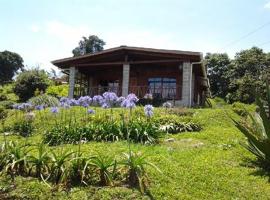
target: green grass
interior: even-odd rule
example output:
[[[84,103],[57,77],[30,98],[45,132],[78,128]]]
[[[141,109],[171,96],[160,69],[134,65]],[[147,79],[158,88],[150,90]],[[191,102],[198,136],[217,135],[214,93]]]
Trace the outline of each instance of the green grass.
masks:
[[[239,143],[245,141],[244,136],[236,129],[228,118],[226,113],[228,112],[236,117],[227,106],[225,110],[221,108],[211,109],[196,109],[192,120],[200,122],[203,127],[203,131],[196,133],[184,133],[173,135],[167,135],[159,144],[150,146],[135,144],[130,145],[133,151],[140,151],[147,155],[148,160],[156,165],[163,172],[161,173],[152,168],[147,168],[150,181],[149,189],[151,195],[142,195],[135,189],[131,189],[124,186],[120,187],[95,187],[91,186],[83,187],[75,187],[68,191],[64,191],[61,187],[57,188],[54,187],[50,188],[43,183],[33,178],[16,177],[14,184],[10,179],[4,175],[0,176],[0,199],[110,199],[218,199],[269,199],[270,195],[270,185],[268,181],[269,177],[251,162],[255,160],[255,157],[245,150]],[[86,153],[100,152],[101,154],[120,155],[128,150],[128,144],[124,141],[111,143],[95,142],[91,142],[82,145],[82,150]],[[18,136],[7,136],[8,140],[17,140],[34,144],[40,142],[42,138],[41,132],[26,139]],[[68,148],[73,149],[78,147],[75,145],[63,145],[49,148]],[[166,142],[166,138],[175,138],[174,142]],[[4,137],[0,137],[2,141]]]

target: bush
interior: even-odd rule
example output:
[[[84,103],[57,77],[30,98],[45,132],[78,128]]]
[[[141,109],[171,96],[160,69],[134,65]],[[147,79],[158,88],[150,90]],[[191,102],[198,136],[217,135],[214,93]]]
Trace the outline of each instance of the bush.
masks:
[[[13,101],[7,100],[5,101],[0,101],[0,107],[4,107],[6,109],[12,109],[12,106],[16,103]]]
[[[49,86],[46,91],[46,94],[60,98],[61,97],[67,97],[68,95],[68,85],[56,85],[58,86],[52,85],[54,86]]]
[[[59,100],[55,97],[48,95],[44,94],[42,95],[38,95],[40,96],[32,97],[33,98],[29,99],[29,104],[30,102],[33,106],[42,105],[49,107],[59,106]]]
[[[184,132],[197,132],[203,129],[202,128],[199,124],[198,124],[191,122],[186,123],[184,122],[173,122],[175,123],[171,123],[164,125],[163,124],[160,128],[161,131],[166,132],[172,134],[174,134]]]
[[[16,121],[13,125],[12,131],[13,129],[13,131],[18,133],[20,135],[24,137],[28,137],[28,136],[32,135],[32,134],[34,130],[34,126],[32,121],[30,120],[22,119],[24,120]]]
[[[109,121],[100,123],[96,122],[92,122],[88,124],[84,125],[73,124],[67,125],[58,124],[56,125],[45,133],[43,141],[44,143],[48,143],[50,145],[58,145],[68,143],[77,143],[82,139],[88,141],[109,141],[128,140],[132,142],[146,144],[150,144],[155,143],[160,136],[160,133],[157,126],[153,123],[142,120],[135,120],[127,123],[126,125],[116,121],[114,122]]]
[[[14,88],[13,84],[5,84],[7,85],[0,86],[0,101],[16,101],[18,100],[18,96],[13,92],[13,86]]]
[[[248,115],[248,112],[245,108],[245,104],[238,102],[234,102],[232,105],[232,110],[237,114],[240,116],[245,117]]]
[[[50,81],[48,75],[44,70],[34,69],[32,70],[24,71],[18,75],[15,82],[14,91],[19,97],[21,101],[26,101],[35,95],[35,91],[45,92],[46,88],[50,85]]]
[[[269,170],[270,158],[270,123],[270,116],[268,115],[267,114],[260,95],[256,93],[255,98],[256,96],[256,104],[258,105],[259,109],[259,116],[257,112],[254,117],[252,114],[248,114],[248,118],[239,122],[233,119],[233,121],[236,127],[247,137],[248,141],[248,145],[243,144],[247,149],[248,150],[256,156],[257,156],[258,160],[264,164],[266,164]],[[270,88],[268,84],[267,85],[267,99],[268,109],[270,106]]]

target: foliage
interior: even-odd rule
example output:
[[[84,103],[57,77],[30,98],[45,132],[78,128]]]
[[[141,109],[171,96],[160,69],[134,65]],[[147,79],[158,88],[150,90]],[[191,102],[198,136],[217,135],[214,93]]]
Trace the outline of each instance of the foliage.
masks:
[[[113,158],[111,156],[97,155],[92,158],[89,164],[89,165],[94,166],[97,171],[98,171],[100,182],[99,182],[101,186],[113,185],[112,184],[113,176],[114,178],[115,174],[117,165],[117,161]]]
[[[264,98],[266,97],[265,89],[263,84],[269,76],[270,72],[270,63],[269,54],[267,54],[261,49],[257,47],[253,47],[250,49],[244,50],[236,53],[234,60],[230,60],[226,54],[207,54],[205,58],[206,65],[208,69],[210,83],[210,87],[212,94],[222,98],[226,98],[226,102],[232,103],[238,101],[245,103],[253,103],[255,100],[254,93],[256,88],[258,92],[262,93]]]
[[[60,98],[61,97],[67,97],[68,95],[68,85],[53,85],[49,86],[46,90],[46,94],[56,97]]]
[[[73,124],[65,125],[59,124],[48,130],[46,132],[44,136],[44,143],[48,143],[50,145],[56,145],[68,143],[74,143],[78,142],[82,138],[87,141],[111,141],[126,140],[128,139],[133,142],[145,144],[150,144],[155,143],[160,136],[158,129],[153,123],[149,123],[143,120],[135,120],[127,123],[128,124],[123,124],[120,122],[109,122],[103,121],[102,123],[98,122],[92,122],[88,124],[84,125],[80,124]]]
[[[22,57],[18,54],[13,52],[7,51],[2,51],[4,52],[0,52],[0,85],[5,83],[11,81],[13,77],[16,73],[19,70],[23,70],[23,61]]]
[[[139,153],[135,153],[131,151],[128,152],[130,153],[124,153],[124,159],[122,162],[122,163],[126,168],[127,166],[128,172],[127,177],[127,181],[131,187],[137,187],[143,193],[144,193],[147,187],[148,181],[148,177],[145,168],[148,165],[155,168],[156,169],[160,172],[160,171],[155,165],[150,162],[147,161],[145,156],[144,156]]]
[[[256,97],[256,104],[258,105],[259,109],[259,115],[256,113],[254,117],[253,115],[248,113],[249,120],[242,121],[238,122],[239,121],[234,120],[235,126],[247,137],[249,144],[248,146],[244,146],[252,153],[257,156],[258,160],[268,164],[269,166],[270,162],[270,121],[269,117],[266,112],[264,105],[259,94],[257,94]],[[267,85],[267,100],[268,108],[270,105],[270,88],[268,84]]]
[[[230,59],[226,53],[217,54],[217,53],[212,54],[208,53],[207,53],[205,57],[205,64],[207,68],[208,72],[208,76],[211,88],[212,95],[224,98],[228,92],[229,78],[228,74],[229,68],[230,63],[231,63]]]
[[[143,145],[136,143],[131,143],[131,149],[135,152],[140,152],[144,155],[147,155],[147,161],[156,165],[163,172],[160,173],[155,169],[149,166],[144,167],[147,173],[149,178],[147,190],[151,198],[156,199],[248,199],[254,199],[254,196],[260,199],[267,199],[270,195],[269,178],[266,172],[249,162],[249,160],[254,160],[254,156],[243,148],[239,143],[245,141],[245,139],[225,113],[227,112],[237,119],[241,118],[231,110],[231,106],[226,106],[221,108],[205,109],[190,109],[196,113],[192,117],[192,121],[198,121],[203,127],[200,134],[196,134],[187,132],[182,134],[169,135],[157,145]],[[71,188],[68,176],[67,183],[54,186],[45,171],[44,181],[40,181],[36,178],[19,176],[15,176],[13,180],[2,171],[0,178],[0,198],[19,199],[128,199],[149,199],[149,196],[140,194],[133,188],[127,187],[128,181],[123,177],[127,177],[127,169],[121,164],[122,152],[127,152],[127,141],[109,142],[98,142],[92,141],[81,145],[81,151],[86,159],[90,156],[97,155],[97,152],[102,155],[109,155],[116,158],[118,164],[117,177],[113,180],[114,187],[99,187],[99,178],[91,166],[89,166],[89,173],[86,173],[84,180],[86,182]],[[42,131],[26,139],[21,137],[11,135],[5,136],[9,140],[18,141],[19,144],[23,144],[27,141],[31,150],[30,155],[37,155],[36,145],[42,141]],[[72,145],[69,144],[53,147],[46,146],[50,155],[50,150],[57,152],[63,148],[72,151],[77,151],[79,145]],[[155,108],[155,117],[150,120],[157,118],[177,118],[173,114],[166,115],[164,108]],[[100,108],[94,108],[96,114],[89,117],[96,121],[100,120],[107,113],[111,111]],[[54,124],[55,119],[46,110],[40,112],[48,113],[48,122],[42,118],[42,122],[47,122],[45,126],[43,123],[39,126],[45,130]],[[79,120],[84,116],[84,111],[79,112],[79,108],[73,107],[74,110],[67,110],[66,113],[72,113],[76,117],[77,123],[83,123]],[[132,117],[136,119],[139,112],[143,115],[143,108],[138,106],[133,111]],[[114,107],[113,112],[114,119],[118,120],[118,115],[122,110]],[[71,167],[71,160],[75,161],[75,152],[66,163],[65,167]],[[190,121],[190,116],[177,117],[180,121]],[[166,142],[167,137],[175,139],[174,141]],[[5,138],[0,133],[0,144]],[[35,167],[30,175],[35,177]],[[13,119],[8,117],[6,124]],[[250,105],[246,105],[246,108],[253,107]],[[36,120],[39,120],[38,114]]]
[[[47,73],[43,70],[35,69],[31,69],[33,70],[22,71],[24,72],[20,73],[16,79],[14,87],[14,91],[19,97],[21,101],[25,101],[34,96],[35,92],[35,91],[39,90],[41,92],[45,92],[46,88],[50,85],[50,81]]]
[[[197,132],[202,130],[202,128],[199,124],[191,122],[186,122],[188,123],[182,122],[175,122],[173,123],[169,123],[165,125],[163,125],[159,128],[164,132],[168,132],[166,133],[174,134],[184,132]]]
[[[103,40],[98,37],[94,35],[90,35],[88,38],[83,36],[81,41],[80,39],[79,46],[74,49],[73,50],[72,52],[74,56],[78,56],[87,54],[88,53],[93,53],[98,52],[103,50],[105,48],[103,47],[106,43]]]
[[[232,110],[237,114],[243,117],[244,117],[248,116],[248,112],[245,108],[245,104],[244,104],[240,102],[234,102],[232,105]]]
[[[12,101],[6,100],[8,101],[0,101],[0,107],[4,107],[6,109],[11,109],[12,107],[15,103],[16,102]]]
[[[15,121],[12,128],[13,131],[24,137],[27,137],[33,134],[35,128],[33,124],[33,121],[31,120],[25,119],[21,119],[23,120]]]
[[[28,102],[32,104],[34,106],[42,105],[48,107],[53,107],[58,106],[60,105],[59,100],[55,97],[45,94],[40,95],[35,97],[30,98]]]
[[[18,96],[13,92],[13,84],[6,84],[2,86],[0,86],[0,101],[14,101],[14,102],[18,100]]]

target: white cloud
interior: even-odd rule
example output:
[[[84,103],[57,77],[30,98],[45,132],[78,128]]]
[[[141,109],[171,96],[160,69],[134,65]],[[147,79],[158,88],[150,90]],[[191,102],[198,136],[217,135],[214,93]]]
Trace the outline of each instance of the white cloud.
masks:
[[[40,27],[38,25],[32,24],[34,25],[31,25],[29,29],[33,32],[36,33],[40,31]]]
[[[83,35],[87,35],[91,33],[89,27],[83,25],[75,26],[70,25],[57,21],[49,21],[45,23],[45,27],[44,28],[46,32],[48,34],[58,38],[59,39],[66,41],[78,41]]]
[[[269,9],[270,9],[270,1],[264,5],[264,8]]]

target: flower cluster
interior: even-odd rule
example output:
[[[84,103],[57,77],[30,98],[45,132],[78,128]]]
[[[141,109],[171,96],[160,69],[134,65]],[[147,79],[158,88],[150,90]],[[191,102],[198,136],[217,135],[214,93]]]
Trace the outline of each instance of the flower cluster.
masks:
[[[17,104],[13,105],[13,108],[19,110],[25,111],[29,112],[33,107],[33,105],[29,103],[24,103],[20,104]]]
[[[127,98],[123,100],[121,104],[121,107],[129,108],[131,109],[135,107],[136,106],[136,102],[140,101],[139,100],[135,94],[132,93],[130,94],[126,97]]]
[[[145,105],[144,109],[145,115],[149,118],[153,116],[154,112],[152,111],[154,111],[154,107],[152,105],[148,104],[149,105]]]
[[[114,107],[115,106],[119,106],[132,109],[132,108],[136,107],[136,103],[140,100],[138,98],[135,94],[131,93],[126,97],[121,96],[119,97],[113,92],[104,92],[102,96],[100,95],[96,95],[91,98],[90,96],[81,96],[80,98],[76,99],[72,99],[65,97],[60,98],[60,107],[67,109],[71,107],[72,106],[81,106],[85,108],[89,108],[86,113],[92,114],[96,112],[88,107],[93,106],[100,106],[105,109]],[[40,105],[34,106],[29,103],[21,103],[23,104],[19,104],[13,105],[13,108],[16,109],[26,111],[28,112],[33,109],[40,110],[46,109],[46,105]],[[59,112],[59,107],[51,107],[50,109],[51,113],[56,114]]]

